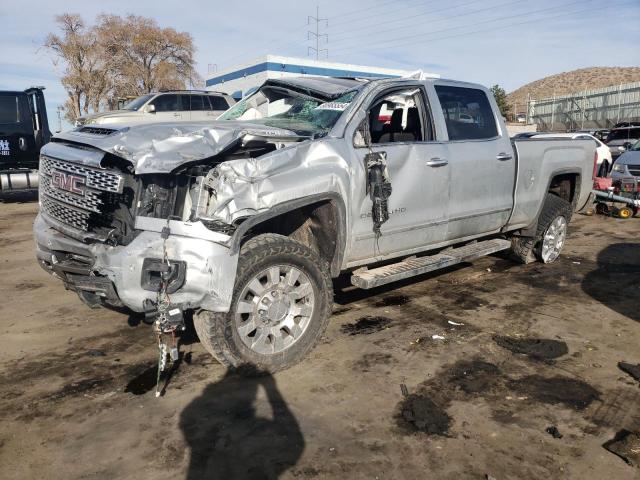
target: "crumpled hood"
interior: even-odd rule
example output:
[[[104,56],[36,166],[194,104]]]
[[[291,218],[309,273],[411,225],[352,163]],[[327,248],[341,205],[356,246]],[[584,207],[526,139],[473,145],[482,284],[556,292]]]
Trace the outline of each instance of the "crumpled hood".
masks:
[[[227,121],[212,122],[135,124],[115,126],[86,125],[70,131],[61,133],[52,138],[52,142],[71,142],[90,146],[132,162],[136,174],[159,173],[168,173],[185,164],[195,162],[217,155],[237,142],[241,142],[251,138],[269,139],[284,143],[301,141],[309,137],[302,137],[291,131],[247,122]],[[42,154],[47,155],[47,144],[42,148]]]

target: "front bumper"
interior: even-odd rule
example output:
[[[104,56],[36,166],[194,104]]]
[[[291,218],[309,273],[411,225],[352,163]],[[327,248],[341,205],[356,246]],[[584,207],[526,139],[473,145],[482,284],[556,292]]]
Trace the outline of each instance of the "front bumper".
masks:
[[[41,266],[48,272],[64,281],[66,287],[77,292],[82,300],[91,306],[126,307],[137,312],[145,312],[145,301],[157,302],[157,292],[146,290],[142,285],[144,260],[163,258],[163,243],[170,261],[181,261],[187,263],[183,285],[170,295],[172,303],[185,309],[200,308],[217,312],[227,312],[230,308],[238,257],[225,245],[209,238],[196,238],[202,230],[190,223],[173,221],[169,222],[170,233],[165,241],[162,236],[162,228],[167,225],[167,220],[145,219],[141,222],[144,227],[132,242],[125,246],[111,246],[100,243],[87,244],[63,235],[48,224],[40,213],[33,224],[36,246],[36,255]],[[223,235],[215,234],[216,240],[225,240]]]

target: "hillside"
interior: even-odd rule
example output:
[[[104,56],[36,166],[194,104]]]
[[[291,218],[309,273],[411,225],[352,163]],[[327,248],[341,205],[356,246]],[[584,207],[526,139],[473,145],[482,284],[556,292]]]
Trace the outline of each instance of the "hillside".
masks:
[[[640,81],[640,67],[591,67],[571,71],[549,76],[527,84],[508,94],[507,99],[511,105],[517,104],[518,112],[524,111],[526,102],[529,94],[535,99],[551,98],[555,94],[556,96],[615,85]]]

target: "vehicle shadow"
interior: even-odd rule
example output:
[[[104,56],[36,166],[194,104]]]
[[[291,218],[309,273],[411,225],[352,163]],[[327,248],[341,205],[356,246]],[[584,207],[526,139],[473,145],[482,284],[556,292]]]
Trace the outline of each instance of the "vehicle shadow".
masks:
[[[279,391],[274,378],[266,373],[250,368],[249,374],[230,371],[218,382],[210,385],[182,411],[179,425],[190,448],[190,460],[186,480],[207,479],[275,479],[288,469],[296,464],[304,449],[305,441],[297,421]],[[267,403],[257,397],[260,386],[266,391]]]
[[[585,276],[582,285],[583,291],[598,301],[615,311],[635,321],[640,322],[640,261],[640,243],[618,243],[607,246],[599,253],[597,258],[598,268]]]

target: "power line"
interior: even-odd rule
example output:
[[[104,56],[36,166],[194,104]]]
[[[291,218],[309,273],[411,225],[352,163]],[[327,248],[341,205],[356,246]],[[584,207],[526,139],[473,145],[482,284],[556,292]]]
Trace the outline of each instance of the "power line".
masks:
[[[307,30],[307,40],[310,40],[312,36],[315,38],[315,47],[309,46],[307,48],[307,56],[310,52],[314,52],[317,61],[323,51],[328,58],[328,49],[320,49],[320,39],[323,38],[325,39],[325,43],[328,43],[328,33],[320,34],[319,28],[321,23],[325,22],[325,27],[328,27],[328,18],[321,18],[319,12],[319,6],[316,6],[316,16],[308,16],[307,21],[307,25],[309,25],[312,19],[315,23],[315,32]]]
[[[447,39],[472,35],[479,33],[484,33],[488,31],[493,31],[493,27],[483,29],[434,38],[416,42],[416,41],[402,43],[379,48],[379,50],[387,50],[385,49],[400,47],[406,45],[412,45],[428,43]],[[521,22],[506,24],[500,26],[501,30],[530,23],[562,17],[567,18],[567,15],[572,15],[586,12],[595,13],[593,8],[564,12],[555,15],[527,20]],[[633,0],[617,4],[617,6],[627,5],[636,3],[637,0]],[[565,5],[566,6],[586,2],[573,2],[573,3]],[[530,12],[527,14],[538,13],[544,10],[536,12]],[[594,0],[586,0],[587,3]],[[430,32],[434,34],[438,32]],[[482,23],[489,23],[487,22],[479,22]]]
[[[458,26],[450,27],[439,30],[428,32],[393,38],[375,42],[368,42],[367,47],[384,43],[386,44],[384,48],[388,48],[390,42],[406,40],[410,40],[414,43],[416,38],[459,29],[471,27],[478,25],[490,23],[545,12],[559,9],[555,7],[529,11],[518,14],[492,18],[484,21]],[[561,7],[565,7],[592,2],[595,0],[578,0],[565,4],[561,5]],[[354,49],[348,47],[335,49],[334,53],[339,52],[350,51]],[[464,15],[462,15],[452,16],[452,20]]]
[[[486,0],[473,0],[466,3],[416,14],[409,17],[403,17],[389,22],[385,22],[385,24],[410,19],[427,16],[445,11],[450,10],[480,2],[484,3]],[[504,3],[476,10],[470,11],[457,15],[456,18],[470,15],[517,3],[523,3],[523,0],[512,0]],[[415,25],[412,23],[381,30],[376,29],[376,35],[387,32],[401,29],[405,29]],[[351,38],[358,38],[360,35],[348,35],[342,38],[341,39],[339,34],[333,37],[335,42],[337,36],[339,41]],[[448,18],[442,18],[430,21],[430,25],[438,22],[450,20]],[[354,29],[350,29],[349,33],[371,27],[369,26],[365,26]],[[419,22],[416,26],[421,24]]]

